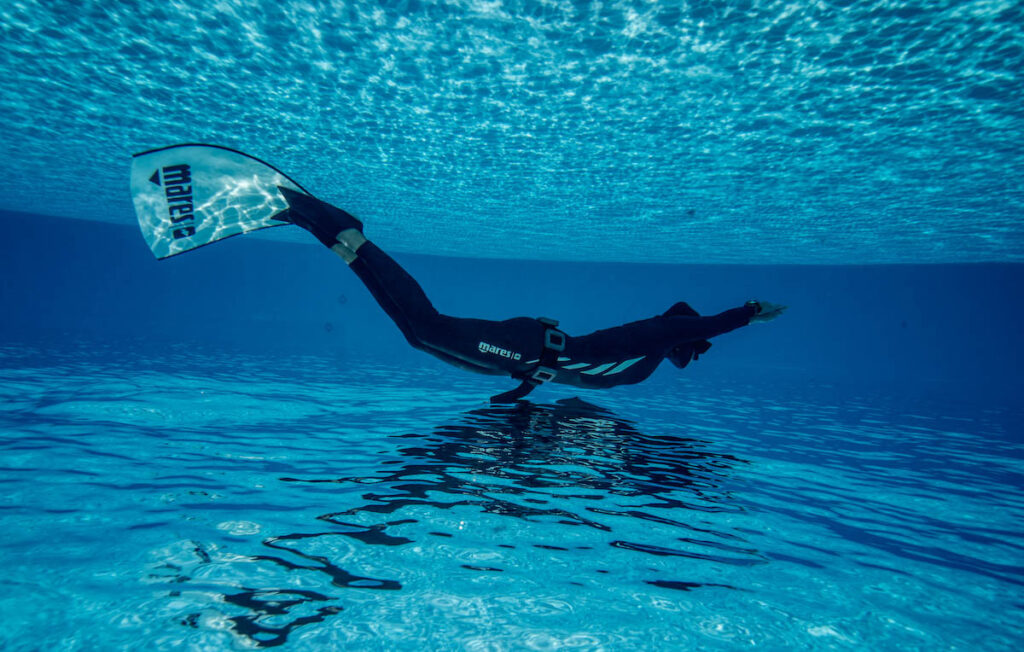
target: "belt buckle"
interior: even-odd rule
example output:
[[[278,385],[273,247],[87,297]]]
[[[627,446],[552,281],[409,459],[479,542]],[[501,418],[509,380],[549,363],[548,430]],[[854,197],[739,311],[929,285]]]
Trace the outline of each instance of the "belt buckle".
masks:
[[[548,382],[554,379],[557,372],[551,368],[545,367],[538,367],[530,377],[535,380],[541,383]]]
[[[566,342],[566,336],[563,332],[550,328],[545,331],[545,338],[544,347],[550,349],[560,352],[564,350]],[[557,343],[553,340],[557,339]]]

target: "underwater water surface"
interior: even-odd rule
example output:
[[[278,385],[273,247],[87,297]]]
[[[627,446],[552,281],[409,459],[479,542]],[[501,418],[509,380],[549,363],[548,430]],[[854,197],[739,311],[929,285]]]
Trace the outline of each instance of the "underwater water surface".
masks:
[[[688,263],[927,263],[1024,261],[1024,185],[1024,6],[1014,0],[835,0],[801,3],[773,0],[651,2],[644,0],[389,0],[385,2],[223,1],[212,3],[5,0],[0,30],[0,155],[8,169],[0,178],[0,209],[123,223],[134,221],[124,178],[131,154],[180,142],[206,142],[240,149],[276,165],[315,194],[364,218],[388,251],[494,258]],[[274,229],[270,237],[289,238],[288,229]]]
[[[20,347],[0,350],[2,485],[3,642],[8,649],[125,649],[311,647],[374,649],[653,649],[765,645],[773,648],[1014,649],[1020,635],[1024,499],[1020,409],[899,400],[883,393],[795,383],[772,387],[739,379],[697,384],[684,378],[570,399],[546,392],[532,402],[490,407],[471,378],[441,377],[429,368],[364,362],[342,379],[323,358],[198,354],[185,349],[160,356],[94,346],[51,353]]]

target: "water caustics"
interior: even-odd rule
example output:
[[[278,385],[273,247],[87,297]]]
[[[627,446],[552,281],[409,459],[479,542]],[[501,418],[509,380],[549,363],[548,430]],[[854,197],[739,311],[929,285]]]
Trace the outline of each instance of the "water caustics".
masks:
[[[309,190],[363,218],[373,236],[389,250],[494,257],[676,262],[839,263],[1023,261],[1024,153],[1024,7],[1014,1],[833,2],[796,5],[779,0],[661,3],[624,0],[597,3],[536,0],[450,3],[410,0],[384,3],[222,2],[198,5],[149,1],[122,5],[14,2],[5,7],[0,54],[0,154],[9,169],[0,181],[2,209],[131,223],[124,171],[132,153],[179,142],[210,142],[240,149],[277,165]],[[274,229],[266,237],[290,237],[290,229]]]

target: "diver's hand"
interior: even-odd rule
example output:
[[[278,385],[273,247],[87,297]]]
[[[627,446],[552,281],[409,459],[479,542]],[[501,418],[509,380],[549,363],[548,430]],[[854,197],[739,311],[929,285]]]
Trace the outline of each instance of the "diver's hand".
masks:
[[[747,305],[753,305],[757,312],[750,319],[750,323],[771,321],[781,315],[788,307],[784,305],[772,303],[764,301],[750,301]]]

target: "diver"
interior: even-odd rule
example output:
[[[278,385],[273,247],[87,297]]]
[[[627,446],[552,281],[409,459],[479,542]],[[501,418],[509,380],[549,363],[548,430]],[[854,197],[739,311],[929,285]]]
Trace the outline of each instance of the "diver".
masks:
[[[684,302],[677,303],[661,315],[581,336],[570,336],[558,329],[554,319],[521,317],[500,321],[452,317],[438,313],[416,281],[401,266],[364,236],[362,223],[347,212],[311,196],[278,185],[290,208],[281,217],[309,231],[350,266],[412,346],[465,370],[494,375],[508,375],[522,382],[518,387],[491,398],[493,402],[504,403],[519,400],[543,382],[554,382],[590,389],[637,383],[649,377],[664,358],[681,370],[711,347],[709,339],[754,322],[766,322],[779,316],[787,306],[756,300],[712,316],[702,316]]]

